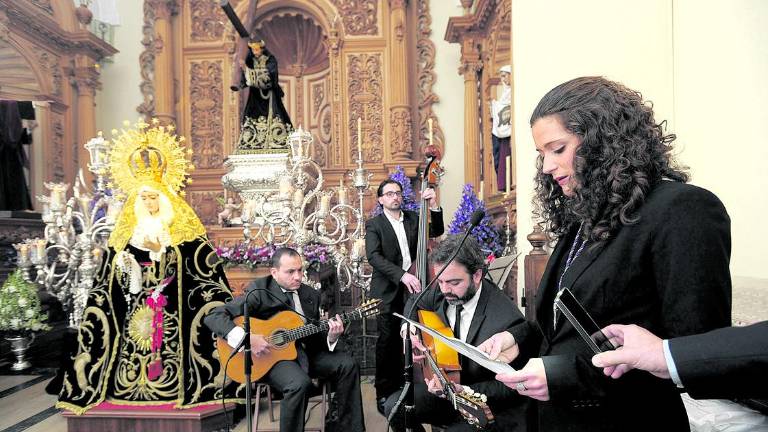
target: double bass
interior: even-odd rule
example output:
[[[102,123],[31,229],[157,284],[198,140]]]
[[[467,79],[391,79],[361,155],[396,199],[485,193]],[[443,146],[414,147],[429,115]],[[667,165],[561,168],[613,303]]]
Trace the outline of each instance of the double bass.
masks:
[[[421,194],[421,199],[419,216],[418,239],[416,257],[409,271],[417,277],[421,283],[421,287],[420,291],[423,291],[433,275],[429,270],[428,265],[429,225],[429,206],[427,200],[423,198],[425,191],[429,188],[434,188],[438,185],[440,177],[444,174],[439,162],[440,156],[440,152],[438,148],[433,145],[427,145],[424,151],[426,163],[425,168],[421,176],[422,181],[420,190]]]

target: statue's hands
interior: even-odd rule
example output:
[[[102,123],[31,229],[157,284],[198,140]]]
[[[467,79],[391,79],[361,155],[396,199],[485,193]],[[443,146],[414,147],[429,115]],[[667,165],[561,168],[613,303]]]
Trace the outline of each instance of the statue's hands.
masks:
[[[147,235],[144,240],[144,247],[156,253],[158,253],[162,250],[162,246],[159,241],[155,240],[151,240]]]

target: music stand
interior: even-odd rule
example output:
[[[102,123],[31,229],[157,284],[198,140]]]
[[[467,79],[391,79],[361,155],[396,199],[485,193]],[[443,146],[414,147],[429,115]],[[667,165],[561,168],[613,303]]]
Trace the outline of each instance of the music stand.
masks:
[[[488,265],[488,269],[486,277],[502,290],[505,283],[510,274],[518,255],[514,255],[507,255],[495,259]]]

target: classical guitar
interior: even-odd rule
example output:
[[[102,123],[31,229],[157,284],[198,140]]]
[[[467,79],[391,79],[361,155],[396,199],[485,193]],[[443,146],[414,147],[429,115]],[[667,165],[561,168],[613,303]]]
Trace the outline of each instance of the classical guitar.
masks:
[[[443,396],[447,398],[467,422],[481,430],[494,421],[494,417],[487,403],[487,397],[483,394],[473,391],[469,386],[462,386],[462,392],[455,391],[454,383],[458,383],[460,368],[458,364],[458,354],[439,341],[426,334],[421,334],[427,350],[423,352],[425,361],[423,366],[425,377],[436,376],[443,390]],[[418,313],[420,322],[447,336],[453,336],[451,329],[445,325],[437,314],[431,311],[419,310]]]
[[[321,320],[316,323],[304,324],[300,316],[292,311],[281,311],[265,321],[250,317],[251,333],[264,335],[270,346],[268,353],[260,356],[254,360],[251,370],[252,381],[257,381],[267,374],[274,364],[283,360],[294,360],[297,356],[295,341],[328,330],[328,319]],[[371,299],[354,310],[340,315],[342,321],[346,324],[352,321],[377,315],[381,299]],[[244,354],[242,351],[235,354],[231,360],[226,375],[238,383],[245,383],[244,364]],[[218,338],[217,347],[220,361],[224,364],[232,353],[232,349],[224,338]],[[244,320],[242,316],[234,319],[236,325],[241,326]]]

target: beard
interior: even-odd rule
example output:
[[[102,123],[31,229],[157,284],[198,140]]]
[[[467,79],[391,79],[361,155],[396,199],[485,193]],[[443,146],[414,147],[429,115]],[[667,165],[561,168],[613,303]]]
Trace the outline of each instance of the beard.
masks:
[[[471,277],[465,293],[463,296],[459,297],[452,294],[446,294],[444,295],[447,302],[451,305],[463,305],[474,297],[477,292],[477,287],[474,283]]]

